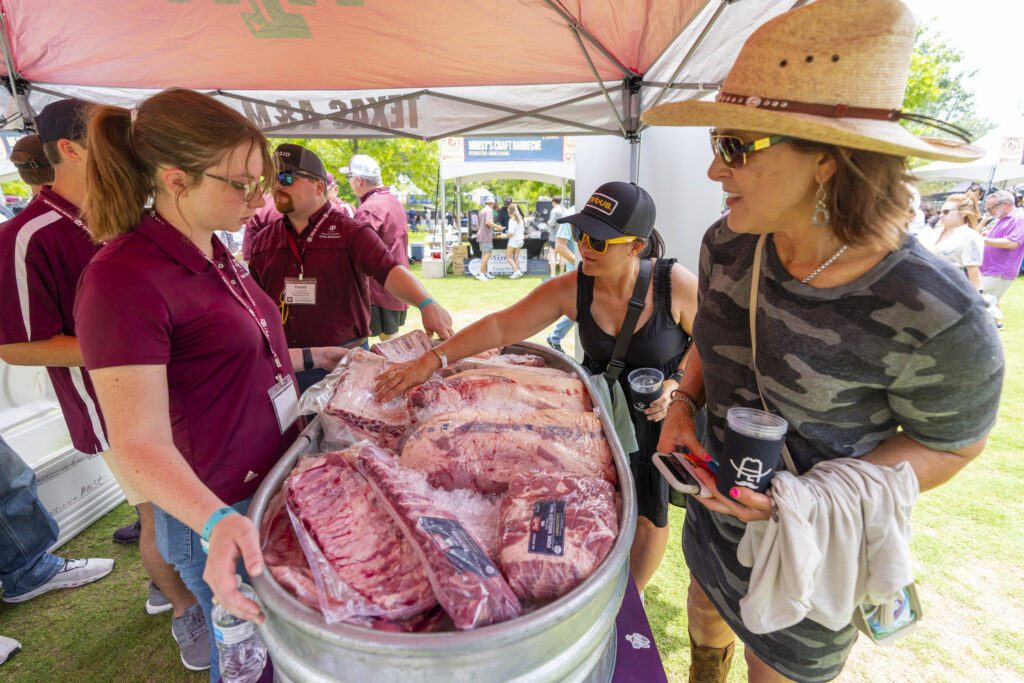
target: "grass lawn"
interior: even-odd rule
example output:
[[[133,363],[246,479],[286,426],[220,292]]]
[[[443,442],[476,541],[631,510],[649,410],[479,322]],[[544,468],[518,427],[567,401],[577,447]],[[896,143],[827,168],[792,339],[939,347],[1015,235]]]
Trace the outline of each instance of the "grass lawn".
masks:
[[[1007,369],[999,422],[991,434],[986,452],[949,484],[922,496],[915,510],[913,551],[917,583],[925,618],[918,631],[891,647],[877,647],[860,639],[839,681],[1024,681],[1024,548],[1020,542],[1024,507],[1024,461],[1017,456],[1024,448],[1024,356],[1014,351],[1024,343],[1024,284],[1014,286],[1003,300],[1007,326],[1001,337],[1007,352]],[[206,681],[207,674],[191,674],[182,667],[170,633],[170,614],[149,617],[144,610],[147,582],[135,546],[119,546],[109,539],[114,529],[135,520],[132,509],[122,504],[58,551],[69,557],[114,557],[118,563],[114,572],[100,582],[75,590],[55,591],[22,605],[0,604],[0,634],[21,640],[23,652],[0,668],[0,681]],[[648,614],[670,681],[686,681],[688,667],[688,646],[685,610],[687,575],[678,539],[682,524],[682,512],[673,508],[670,522],[674,539],[645,597]],[[540,277],[500,278],[484,284],[469,277],[459,276],[423,281],[431,294],[452,313],[457,329],[522,297],[540,282]],[[730,681],[746,680],[741,649],[734,660]],[[412,309],[404,332],[420,325],[418,311]],[[531,339],[542,343],[548,329]],[[575,340],[565,339],[570,354]]]

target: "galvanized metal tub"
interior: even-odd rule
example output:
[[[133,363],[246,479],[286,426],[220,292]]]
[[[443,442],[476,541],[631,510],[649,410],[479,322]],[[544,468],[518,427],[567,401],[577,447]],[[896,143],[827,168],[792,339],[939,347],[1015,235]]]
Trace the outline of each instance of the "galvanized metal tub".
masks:
[[[609,682],[615,661],[615,620],[627,585],[629,549],[635,532],[637,507],[628,463],[606,410],[598,408],[598,413],[608,438],[619,479],[622,504],[619,535],[605,561],[585,582],[564,597],[515,620],[467,631],[415,634],[380,632],[343,624],[327,625],[322,615],[296,601],[267,572],[251,580],[267,618],[260,631],[274,662],[276,678],[283,681],[384,681],[388,683],[430,681],[472,682],[542,681]],[[318,418],[309,426],[275,466],[257,492],[248,513],[258,527],[270,498],[276,493],[300,456],[318,452],[322,431]],[[596,407],[602,405],[586,372],[568,357],[528,342],[507,347],[506,352],[535,354],[544,357],[549,366],[572,372],[581,378],[590,392]]]

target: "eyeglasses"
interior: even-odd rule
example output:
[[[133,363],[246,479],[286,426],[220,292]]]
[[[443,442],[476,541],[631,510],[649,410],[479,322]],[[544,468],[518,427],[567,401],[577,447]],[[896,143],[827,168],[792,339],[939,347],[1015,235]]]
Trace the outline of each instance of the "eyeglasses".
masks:
[[[776,135],[759,139],[749,143],[744,143],[738,136],[720,135],[711,130],[711,142],[713,153],[720,158],[727,167],[735,169],[745,165],[747,154],[756,151],[760,151],[780,143],[796,139],[790,136]]]
[[[579,243],[583,243],[584,241],[588,244],[590,249],[597,253],[605,253],[609,244],[624,243],[629,243],[637,240],[637,236],[629,236],[607,239],[594,239],[584,232],[578,226],[572,225],[572,235],[574,240]]]
[[[203,171],[204,176],[223,182],[237,189],[243,191],[245,203],[250,203],[256,196],[260,194],[263,186],[263,177],[246,183],[229,179]]]
[[[954,212],[958,212],[960,208],[954,208],[950,209],[942,209],[940,212],[941,215],[945,215]]]
[[[285,187],[292,185],[295,177],[301,177],[316,181],[324,180],[316,175],[295,171],[283,171],[277,174],[277,182]]]

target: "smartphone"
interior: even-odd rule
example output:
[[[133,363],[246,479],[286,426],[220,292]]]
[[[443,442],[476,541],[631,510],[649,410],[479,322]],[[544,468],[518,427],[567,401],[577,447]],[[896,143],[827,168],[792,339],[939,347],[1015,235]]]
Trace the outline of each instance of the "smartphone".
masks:
[[[687,460],[680,458],[675,454],[655,453],[653,457],[653,461],[656,467],[672,488],[678,491],[704,498],[711,497],[711,493],[696,477],[692,466]]]

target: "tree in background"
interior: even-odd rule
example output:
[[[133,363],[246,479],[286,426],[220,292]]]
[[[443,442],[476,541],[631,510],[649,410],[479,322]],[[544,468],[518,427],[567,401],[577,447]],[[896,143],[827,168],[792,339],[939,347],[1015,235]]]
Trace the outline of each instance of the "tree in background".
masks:
[[[929,23],[922,22],[918,25],[903,106],[904,111],[923,114],[955,124],[970,131],[974,140],[993,129],[996,124],[975,112],[974,93],[968,83],[978,70],[967,71],[961,65],[964,58],[963,52]],[[931,128],[911,122],[906,127],[915,134],[932,136],[941,135]],[[912,165],[921,165],[921,159]]]
[[[350,158],[357,153],[367,154],[380,163],[383,183],[393,185],[401,174],[406,176],[429,196],[434,195],[438,180],[438,155],[436,143],[404,138],[382,139],[275,139],[270,142],[274,146],[287,142],[301,145],[317,153],[327,170],[334,174],[339,184],[339,197],[355,205],[358,201],[345,179],[339,176],[338,169],[347,165]]]

